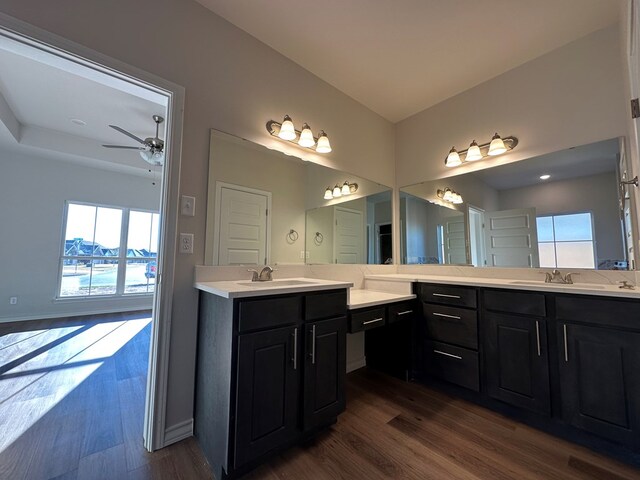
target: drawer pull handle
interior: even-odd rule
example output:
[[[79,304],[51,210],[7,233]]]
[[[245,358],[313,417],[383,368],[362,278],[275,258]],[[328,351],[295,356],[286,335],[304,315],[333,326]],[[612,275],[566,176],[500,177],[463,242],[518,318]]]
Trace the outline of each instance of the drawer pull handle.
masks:
[[[540,339],[539,322],[537,319],[535,323],[536,329],[536,333],[537,349],[537,353],[540,358],[541,355],[541,344]]]
[[[365,321],[361,324],[363,325],[366,325],[378,322],[385,320],[381,317],[382,318],[378,318],[371,320]]]
[[[293,367],[295,371],[297,368],[297,344],[298,330],[297,326],[294,330],[293,337],[293,357],[292,362],[293,360]]]
[[[456,355],[437,350],[434,349],[433,351],[438,354],[454,358],[462,361],[463,357]]]
[[[401,316],[413,313],[413,310],[409,310],[405,311],[396,313],[397,316]]]
[[[439,297],[452,298],[456,299],[460,299],[461,297],[457,295],[453,295],[436,293],[432,293],[433,296]]]
[[[460,320],[461,318],[462,317],[458,316],[433,312],[434,317],[435,316],[447,318],[452,319]]]
[[[567,330],[567,325],[563,324],[564,347],[564,349],[565,362],[569,362],[568,353],[568,349]]]

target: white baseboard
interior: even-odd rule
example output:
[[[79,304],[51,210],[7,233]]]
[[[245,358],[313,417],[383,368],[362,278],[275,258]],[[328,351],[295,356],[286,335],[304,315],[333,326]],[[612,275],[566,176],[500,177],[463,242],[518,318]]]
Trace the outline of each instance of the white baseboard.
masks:
[[[165,429],[164,436],[164,447],[177,442],[187,438],[193,435],[193,419],[190,419],[179,423]]]
[[[366,359],[365,357],[361,357],[351,361],[347,364],[346,372],[348,373],[366,366]]]

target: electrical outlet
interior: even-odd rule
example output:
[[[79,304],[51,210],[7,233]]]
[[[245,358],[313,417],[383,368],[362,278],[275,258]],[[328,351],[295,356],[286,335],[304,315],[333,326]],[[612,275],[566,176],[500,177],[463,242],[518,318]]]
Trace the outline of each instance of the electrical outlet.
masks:
[[[310,257],[310,252],[308,251],[306,251],[306,259],[309,259]]]
[[[18,297],[10,297],[9,302],[12,305],[16,305],[18,302]]]
[[[190,233],[180,233],[180,253],[189,254],[193,254],[193,250],[194,234]]]
[[[184,216],[195,216],[195,203],[196,199],[192,196],[182,195],[181,198],[181,214]]]
[[[299,257],[300,259],[304,259],[305,257],[305,251],[300,251],[300,255]]]

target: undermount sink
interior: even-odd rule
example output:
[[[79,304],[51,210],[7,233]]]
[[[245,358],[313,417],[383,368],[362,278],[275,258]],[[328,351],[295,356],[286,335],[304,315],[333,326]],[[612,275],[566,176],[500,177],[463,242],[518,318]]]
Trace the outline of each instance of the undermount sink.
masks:
[[[556,283],[554,282],[550,283],[542,281],[531,280],[529,281],[512,281],[508,283],[515,285],[524,285],[547,286],[552,286],[559,285],[557,286],[567,287],[587,289],[605,289],[605,286],[601,285],[593,284],[568,284]]]
[[[281,279],[283,280],[259,281],[254,282],[252,281],[240,281],[235,283],[242,286],[256,288],[268,288],[290,286],[299,286],[312,285],[316,283],[311,281],[297,280],[293,280]]]

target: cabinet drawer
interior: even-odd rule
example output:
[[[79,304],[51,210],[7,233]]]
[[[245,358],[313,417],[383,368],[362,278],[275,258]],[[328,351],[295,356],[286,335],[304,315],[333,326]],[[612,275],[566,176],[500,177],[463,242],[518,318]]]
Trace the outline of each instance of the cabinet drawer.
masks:
[[[356,310],[351,311],[349,317],[349,333],[353,333],[368,330],[372,328],[380,327],[386,325],[385,311],[385,307],[378,308],[360,311]]]
[[[544,294],[513,291],[483,290],[483,308],[491,311],[529,315],[542,317],[546,316],[546,304]]]
[[[627,328],[640,331],[640,301],[631,299],[609,299],[601,297],[591,297],[580,295],[556,295],[556,319],[563,321],[574,321],[593,324],[602,326]]]
[[[310,321],[346,315],[347,307],[347,289],[343,289],[336,291],[315,293],[305,295],[305,320]]]
[[[466,287],[446,285],[438,285],[419,283],[418,288],[420,299],[426,302],[443,304],[457,306],[462,306],[472,308],[476,308],[477,303],[476,298],[476,289],[471,287]]]
[[[387,323],[392,324],[396,322],[406,320],[410,320],[416,316],[417,310],[417,302],[411,301],[388,305],[387,308]]]
[[[479,391],[479,372],[478,353],[467,349],[453,346],[438,342],[427,341],[425,345],[425,370],[431,375],[452,383],[477,391]]]
[[[478,332],[477,311],[473,310],[422,303],[422,309],[426,324],[426,329],[428,337],[435,340],[477,350],[478,348]]]
[[[255,300],[243,300],[239,302],[238,326],[239,332],[262,329],[297,323],[301,317],[302,305],[302,297],[296,296],[294,297],[283,297]]]

